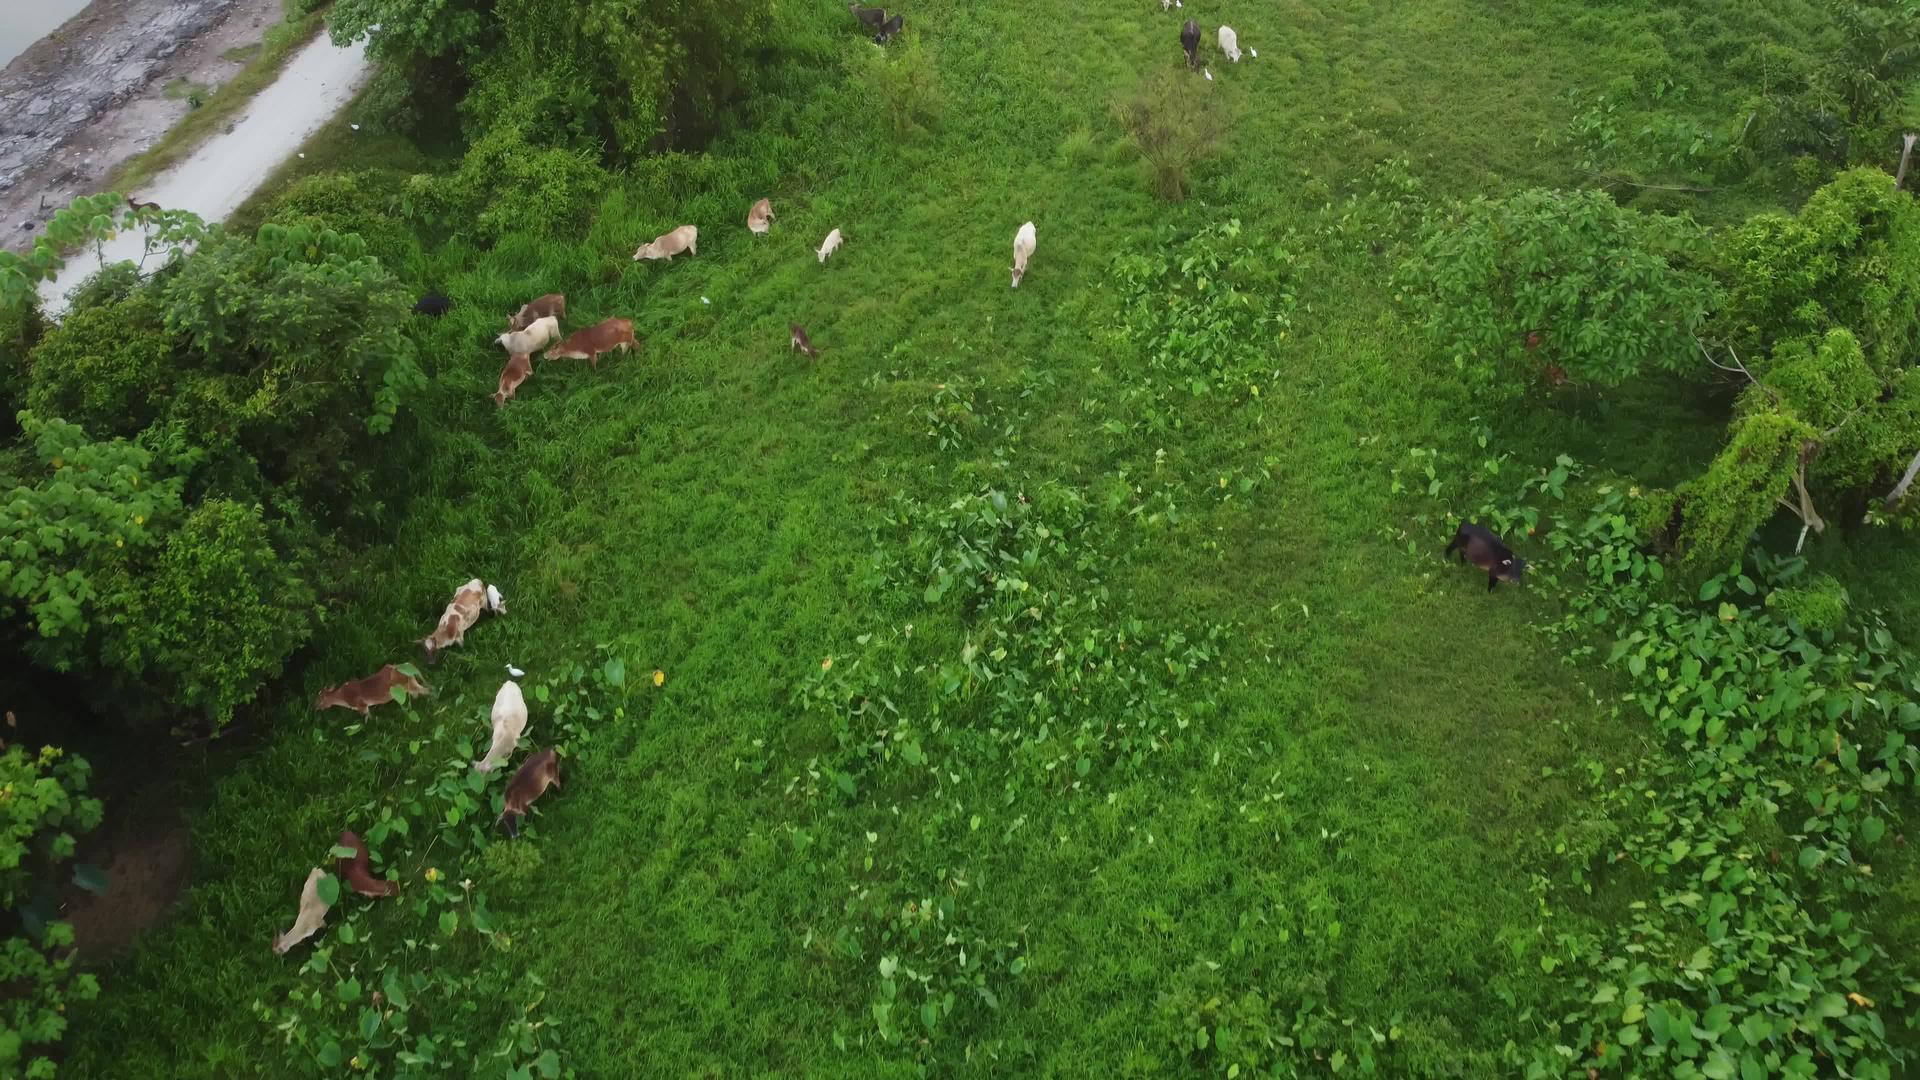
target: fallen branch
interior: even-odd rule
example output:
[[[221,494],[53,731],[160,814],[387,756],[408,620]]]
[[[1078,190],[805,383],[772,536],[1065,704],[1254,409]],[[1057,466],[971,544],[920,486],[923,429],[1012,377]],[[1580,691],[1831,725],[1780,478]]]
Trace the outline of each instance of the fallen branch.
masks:
[[[1920,452],[1916,452],[1897,485],[1883,500],[1883,506],[1889,510],[1905,499],[1916,477],[1920,472]]]
[[[1674,191],[1693,193],[1713,193],[1718,188],[1677,185],[1663,185],[1642,183],[1604,173],[1588,172],[1589,176],[1608,183],[1620,184],[1643,189]]]

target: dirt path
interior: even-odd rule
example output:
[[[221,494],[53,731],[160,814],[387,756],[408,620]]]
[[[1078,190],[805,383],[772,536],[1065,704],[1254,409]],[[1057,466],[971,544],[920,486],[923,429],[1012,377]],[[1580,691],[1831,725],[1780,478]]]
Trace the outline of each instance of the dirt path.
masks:
[[[233,125],[201,146],[188,160],[160,175],[139,193],[139,198],[168,208],[189,210],[209,221],[219,221],[238,207],[287,158],[350,100],[370,70],[362,42],[340,49],[322,35],[296,53],[273,84],[256,96]],[[124,233],[107,242],[97,258],[90,252],[76,254],[57,278],[40,287],[47,314],[56,315],[64,308],[65,293],[103,265],[123,260],[140,261],[144,251],[144,233]]]
[[[32,44],[0,72],[0,244],[11,250],[26,250],[51,214],[97,187],[118,164],[146,149],[192,109],[192,97],[208,97],[240,71],[257,50],[267,30],[281,19],[283,0],[96,0],[50,35]]]

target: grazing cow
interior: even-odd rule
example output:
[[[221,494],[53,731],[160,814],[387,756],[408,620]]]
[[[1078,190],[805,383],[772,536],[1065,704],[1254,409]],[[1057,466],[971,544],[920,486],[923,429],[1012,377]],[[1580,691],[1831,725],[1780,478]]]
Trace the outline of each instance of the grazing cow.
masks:
[[[543,347],[560,336],[557,317],[550,315],[533,320],[525,329],[500,334],[495,340],[510,354],[529,354]]]
[[[434,632],[421,642],[429,662],[434,662],[444,649],[463,643],[465,631],[475,624],[484,609],[504,616],[504,603],[495,587],[483,584],[477,577],[462,585],[447,606]]]
[[[633,256],[633,260],[671,260],[672,256],[684,251],[697,257],[697,228],[692,225],[683,225],[641,246]]]
[[[1011,268],[1012,278],[1011,287],[1017,288],[1023,278],[1028,266],[1028,261],[1035,250],[1037,241],[1034,223],[1030,221],[1023,224],[1018,230],[1014,239],[1014,260]]]
[[[799,324],[790,324],[791,336],[791,347],[809,358],[817,360],[819,353],[818,349],[813,346],[804,328]]]
[[[144,202],[128,197],[126,200],[130,210],[136,213],[144,211],[158,211],[162,208],[157,203],[149,201]]]
[[[1200,38],[1200,28],[1198,22],[1192,19],[1187,19],[1183,25],[1180,35],[1180,39],[1190,69],[1198,67],[1197,49]]]
[[[872,29],[878,29],[888,20],[885,10],[879,7],[867,8],[860,5],[857,0],[853,0],[848,5],[849,11],[853,13],[857,19]]]
[[[550,362],[557,359],[588,359],[592,367],[597,370],[597,359],[600,354],[617,349],[624,351],[636,344],[631,319],[609,318],[591,327],[574,332],[545,352],[542,359]]]
[[[1230,26],[1223,25],[1218,28],[1217,40],[1220,50],[1233,62],[1237,63],[1241,55],[1237,43],[1237,34]]]
[[[497,407],[503,407],[505,402],[514,396],[519,386],[530,376],[531,370],[530,356],[526,353],[513,353],[500,373],[497,390],[493,396]]]
[[[416,678],[403,672],[394,665],[388,664],[372,675],[358,680],[343,683],[321,692],[316,699],[315,712],[334,707],[343,707],[357,710],[365,719],[373,706],[393,701],[392,690],[397,687],[414,696],[431,694],[429,688]]]
[[[843,241],[841,230],[836,226],[826,237],[816,253],[820,263],[824,263],[830,255],[839,249]]]
[[[429,292],[420,298],[412,310],[414,314],[425,315],[436,318],[443,316],[453,307],[453,301],[446,296],[433,292]]]
[[[521,766],[507,786],[502,814],[496,822],[496,826],[504,824],[509,837],[518,837],[520,820],[524,818],[534,801],[541,797],[549,786],[560,787],[557,751],[551,747],[534,754]]]
[[[1443,557],[1460,548],[1462,564],[1469,561],[1488,573],[1488,591],[1492,591],[1500,580],[1520,585],[1527,563],[1516,556],[1492,531],[1476,524],[1463,522],[1443,553]]]
[[[565,318],[565,295],[556,293],[543,295],[522,306],[516,314],[509,317],[506,330],[510,332],[517,332],[525,329],[535,321],[543,317],[552,316],[557,320]]]
[[[296,945],[308,939],[321,928],[330,905],[322,901],[318,892],[318,885],[326,875],[322,869],[314,868],[310,873],[302,890],[297,917],[292,927],[274,940],[273,951],[279,955],[283,955]]]
[[[879,31],[873,38],[874,43],[878,45],[885,45],[903,29],[903,15],[895,14],[886,20],[880,27]]]
[[[747,221],[747,225],[751,232],[757,235],[765,235],[769,230],[770,224],[775,218],[768,198],[761,198],[751,206]]]
[[[510,757],[527,725],[528,717],[525,699],[518,684],[510,680],[504,683],[497,693],[491,711],[492,737],[489,751],[483,759],[472,763],[475,770],[483,773],[490,772]]]
[[[397,894],[398,884],[372,875],[368,849],[359,836],[351,831],[341,831],[335,846],[353,849],[353,857],[338,857],[336,875],[359,895],[376,898],[387,897]]]

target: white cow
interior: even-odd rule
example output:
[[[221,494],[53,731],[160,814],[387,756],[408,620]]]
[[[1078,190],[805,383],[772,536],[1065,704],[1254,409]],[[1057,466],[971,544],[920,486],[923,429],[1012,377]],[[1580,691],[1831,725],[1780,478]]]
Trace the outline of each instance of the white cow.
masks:
[[[330,905],[322,901],[318,893],[319,882],[327,876],[322,869],[313,868],[302,890],[298,914],[293,926],[275,940],[272,948],[276,954],[283,955],[296,945],[308,939],[322,927]]]
[[[1014,239],[1011,287],[1017,288],[1026,272],[1029,259],[1035,251],[1037,241],[1034,223],[1029,220],[1019,228]]]
[[[826,237],[816,253],[820,263],[824,263],[831,254],[838,250],[843,241],[841,230],[836,226]]]
[[[549,315],[535,320],[522,330],[503,333],[495,340],[510,354],[529,354],[541,348],[559,337],[559,325],[557,317]]]
[[[697,228],[692,225],[683,225],[641,246],[633,256],[633,260],[671,260],[672,256],[684,251],[697,257]]]
[[[1221,51],[1233,62],[1237,63],[1240,58],[1240,50],[1237,44],[1237,34],[1231,26],[1221,25],[1218,31],[1218,44]]]
[[[517,683],[509,680],[504,683],[497,693],[491,712],[492,738],[490,748],[484,759],[473,763],[473,769],[483,773],[492,771],[510,757],[528,723],[528,714],[524,697]]]

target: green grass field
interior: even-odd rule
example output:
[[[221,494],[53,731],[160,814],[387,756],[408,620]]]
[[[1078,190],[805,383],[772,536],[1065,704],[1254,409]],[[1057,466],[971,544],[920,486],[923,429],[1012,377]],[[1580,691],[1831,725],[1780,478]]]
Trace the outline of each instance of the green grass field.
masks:
[[[534,817],[539,873],[493,899],[582,1076],[1159,1075],[1220,1071],[1191,1045],[1185,1011],[1256,992],[1333,1033],[1282,1061],[1327,1072],[1377,1032],[1380,1075],[1499,1075],[1502,1046],[1539,1031],[1546,927],[1615,917],[1610,894],[1575,912],[1542,900],[1538,846],[1580,807],[1573,767],[1648,753],[1645,722],[1610,716],[1606,672],[1568,664],[1534,629],[1553,602],[1441,562],[1444,526],[1417,526],[1390,483],[1411,448],[1465,449],[1483,425],[1522,471],[1562,454],[1666,483],[1695,471],[1718,447],[1726,403],[1676,386],[1482,411],[1400,312],[1376,169],[1397,157],[1433,198],[1588,180],[1541,137],[1565,126],[1568,90],[1684,72],[1703,116],[1719,116],[1715,36],[1813,32],[1812,5],[1696,5],[1329,1],[1001,5],[932,0],[907,20],[936,65],[942,107],[920,132],[896,135],[850,67],[869,46],[833,3],[783,11],[790,39],[733,128],[690,166],[636,169],[578,232],[416,247],[401,272],[461,305],[423,331],[434,386],[410,414],[434,429],[392,464],[402,521],[311,655],[277,732],[206,787],[181,779],[199,862],[179,916],[104,969],[102,1001],[73,1013],[74,1075],[273,1075],[272,1033],[248,1008],[293,986],[292,964],[266,948],[336,831],[441,764],[378,756],[426,738],[429,756],[484,737],[487,704],[510,662],[539,680],[572,662],[623,658],[628,684]],[[1237,219],[1247,252],[1294,300],[1254,341],[1264,374],[1252,385],[1191,393],[1128,341],[1116,262]],[[1213,93],[1237,123],[1183,204],[1154,200],[1109,111],[1143,74],[1178,65],[1181,15],[1206,24]],[[475,574],[502,586],[510,614],[483,622],[427,678],[439,692],[413,712],[385,709],[353,740],[302,706],[319,687],[410,657],[454,587]],[[568,294],[568,326],[632,317],[645,347],[601,364],[543,363],[504,411],[492,406],[502,312],[549,290]],[[1879,537],[1815,555],[1886,595],[1899,629],[1915,632],[1910,543]],[[1692,207],[1718,221],[1796,196],[1772,177]],[[701,227],[699,257],[631,264],[637,244],[686,221]],[[1011,237],[1030,218],[1040,241],[1025,283],[1007,288]],[[936,596],[937,569],[977,555],[991,568]],[[1260,54],[1229,65],[1210,46],[1221,21]],[[779,218],[766,238],[743,228],[747,204],[767,194]],[[790,321],[825,351],[812,363],[786,349]],[[811,250],[835,226],[847,244],[823,267]],[[930,1029],[919,1006],[959,987]],[[431,851],[399,862],[413,890]],[[555,737],[536,701],[530,738]],[[882,983],[902,985],[889,1021]]]

